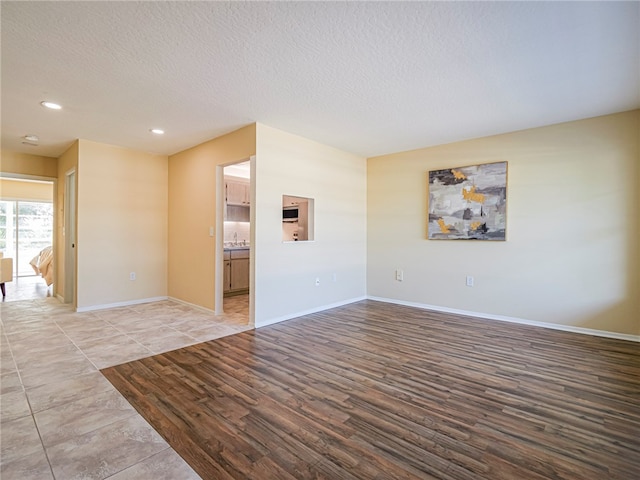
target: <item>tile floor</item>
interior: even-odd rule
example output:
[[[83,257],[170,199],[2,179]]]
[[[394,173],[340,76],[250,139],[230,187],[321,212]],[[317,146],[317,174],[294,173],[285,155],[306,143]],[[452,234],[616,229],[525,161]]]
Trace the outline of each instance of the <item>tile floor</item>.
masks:
[[[53,286],[47,287],[45,280],[42,277],[33,275],[35,276],[18,277],[14,277],[13,281],[5,283],[6,292],[6,296],[3,301],[15,301],[30,300],[40,298],[52,297],[53,293]]]
[[[176,302],[164,301],[106,310],[78,313],[53,298],[4,302],[0,307],[0,476],[3,480],[86,479],[186,480],[199,478],[195,473],[144,420],[100,373],[99,369],[232,334],[248,329],[248,295],[225,298],[225,315],[216,316]]]

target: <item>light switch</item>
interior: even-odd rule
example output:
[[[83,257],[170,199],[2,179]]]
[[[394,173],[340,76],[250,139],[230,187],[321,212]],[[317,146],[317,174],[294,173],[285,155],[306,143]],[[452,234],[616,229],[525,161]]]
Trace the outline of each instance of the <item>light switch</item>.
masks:
[[[210,237],[214,237],[214,228],[215,227],[211,226],[209,228],[209,235]]]

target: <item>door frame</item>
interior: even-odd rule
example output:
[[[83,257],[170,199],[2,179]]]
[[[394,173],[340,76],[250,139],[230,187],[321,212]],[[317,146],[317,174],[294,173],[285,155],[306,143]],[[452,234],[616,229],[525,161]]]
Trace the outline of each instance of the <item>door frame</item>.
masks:
[[[255,259],[256,245],[255,240],[256,200],[256,162],[256,158],[253,154],[250,158],[217,165],[216,170],[216,199],[215,252],[215,293],[214,302],[216,315],[221,315],[225,312],[223,307],[224,299],[224,207],[225,203],[224,172],[224,167],[240,163],[250,162],[250,247],[249,312],[249,325],[255,327]]]
[[[63,299],[64,303],[71,304],[75,307],[77,302],[76,293],[77,239],[77,224],[76,220],[77,210],[77,196],[76,168],[72,168],[65,173],[64,206],[63,232],[65,253],[64,260],[64,282]]]
[[[52,295],[57,298],[57,273],[55,267],[58,263],[57,254],[57,234],[59,222],[58,213],[58,178],[38,175],[23,174],[3,172],[0,172],[0,178],[4,178],[8,179],[33,181],[48,182],[53,185],[53,197],[52,201],[53,209],[53,222],[52,245],[54,260],[54,282],[52,285]],[[17,266],[15,270],[17,273]]]

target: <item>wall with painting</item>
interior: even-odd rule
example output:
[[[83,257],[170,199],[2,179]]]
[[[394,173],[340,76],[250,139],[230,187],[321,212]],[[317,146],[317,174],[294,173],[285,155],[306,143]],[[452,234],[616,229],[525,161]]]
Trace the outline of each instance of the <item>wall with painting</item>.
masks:
[[[640,110],[628,112],[368,159],[368,237],[367,286],[369,296],[395,301],[518,319],[627,334],[640,334],[640,295],[640,262],[637,239],[640,235],[639,195],[640,167]],[[508,160],[506,241],[427,240],[427,171]],[[474,276],[474,287],[466,286],[466,276]],[[395,270],[402,270],[403,281],[396,280]]]

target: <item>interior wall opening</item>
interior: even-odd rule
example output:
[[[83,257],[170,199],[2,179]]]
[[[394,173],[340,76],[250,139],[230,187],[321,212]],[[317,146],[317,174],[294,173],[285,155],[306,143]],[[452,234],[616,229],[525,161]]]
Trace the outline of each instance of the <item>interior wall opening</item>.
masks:
[[[223,168],[224,180],[223,184],[224,196],[223,213],[224,217],[223,228],[223,310],[225,315],[229,315],[243,321],[249,322],[250,289],[251,279],[250,271],[252,246],[251,241],[251,169],[250,160],[235,164],[228,165]]]
[[[8,277],[5,283],[6,301],[34,299],[53,295],[54,267],[53,237],[54,231],[54,206],[53,202],[54,182],[46,181],[25,180],[2,178],[2,197],[0,201],[0,251],[4,259],[11,259],[11,273],[9,277],[5,271],[6,260],[3,264],[3,278]]]

